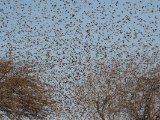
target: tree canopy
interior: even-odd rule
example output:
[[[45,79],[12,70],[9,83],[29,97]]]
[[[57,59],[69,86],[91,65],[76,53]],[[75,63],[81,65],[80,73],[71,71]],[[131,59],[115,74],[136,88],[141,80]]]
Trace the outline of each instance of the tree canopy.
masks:
[[[2,117],[6,116],[12,120],[25,118],[36,119],[43,119],[47,117],[47,116],[56,112],[56,104],[57,104],[56,100],[54,100],[52,95],[54,91],[52,87],[44,83],[43,83],[39,80],[35,79],[35,78],[24,71],[23,72],[24,68],[27,69],[33,69],[26,66],[25,65],[17,68],[18,67],[13,66],[13,62],[6,60],[0,61],[0,111],[2,112],[1,117]]]

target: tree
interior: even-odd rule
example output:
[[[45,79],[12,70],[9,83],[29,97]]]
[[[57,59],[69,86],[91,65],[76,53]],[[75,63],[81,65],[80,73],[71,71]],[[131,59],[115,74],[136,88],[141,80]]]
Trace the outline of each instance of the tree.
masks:
[[[133,63],[131,66],[130,64],[130,71],[125,77],[125,82],[123,82],[119,83],[117,89],[118,93],[117,94],[119,97],[119,104],[118,104],[121,111],[122,112],[127,114],[130,119],[137,120],[157,120],[159,116],[160,112],[160,79],[159,72],[160,72],[157,65],[158,65],[156,61],[151,61],[151,59],[149,58],[145,58],[141,63],[133,67]],[[148,64],[151,63],[150,65]]]
[[[13,67],[13,62],[10,61],[12,60],[1,60],[0,63],[0,109],[1,113],[0,116],[2,117],[6,117],[6,116],[12,120],[19,120],[23,118],[36,119],[45,119],[48,115],[56,113],[57,108],[56,107],[57,102],[54,100],[52,95],[54,91],[52,87],[44,83],[43,83],[39,80],[34,78],[34,76],[29,74],[29,70],[34,69],[33,67],[29,67],[26,65],[18,67],[14,66]]]
[[[74,96],[78,103],[84,107],[84,109],[88,109],[89,113],[86,115],[84,112],[83,116],[91,118],[96,120],[97,119],[105,120],[109,119],[110,120],[114,120],[117,113],[118,113],[118,109],[116,108],[117,104],[116,84],[118,77],[118,70],[117,72],[118,67],[116,61],[114,61],[113,60],[112,65],[107,65],[104,63],[96,63],[98,64],[94,67],[93,71],[90,71],[85,82],[81,85],[77,85],[75,88],[75,96]]]
[[[138,62],[136,57],[132,57],[128,58],[127,62],[125,62],[117,60],[113,60],[111,64],[99,63],[95,66],[94,70],[90,71],[87,78],[83,84],[75,86],[75,95],[74,97],[78,104],[80,104],[88,114],[83,111],[82,118],[86,118],[106,120],[128,119],[135,120],[155,120],[159,119],[160,109],[160,79],[158,65],[158,59],[150,59],[154,56],[148,57],[142,54],[142,57],[138,57]]]

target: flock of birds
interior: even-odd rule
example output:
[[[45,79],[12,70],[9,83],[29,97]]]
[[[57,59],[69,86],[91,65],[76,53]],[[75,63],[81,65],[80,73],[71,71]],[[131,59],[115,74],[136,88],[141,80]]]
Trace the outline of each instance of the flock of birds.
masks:
[[[106,61],[116,57],[119,58],[124,58],[131,54],[136,54],[147,51],[150,52],[153,48],[157,50],[160,43],[160,15],[159,17],[160,9],[160,0],[137,0],[131,1],[125,0],[121,1],[115,0],[58,0],[60,1],[52,0],[20,0],[22,1],[14,0],[0,0],[0,50],[1,54],[0,57],[2,58],[8,55],[7,51],[12,50],[14,60],[32,60],[36,61],[41,65],[40,69],[44,72],[40,76],[45,80],[49,80],[46,82],[57,84],[56,86],[65,91],[65,94],[69,94],[72,89],[72,85],[83,79],[82,77],[86,75],[85,71],[91,67],[94,67],[96,61]]]

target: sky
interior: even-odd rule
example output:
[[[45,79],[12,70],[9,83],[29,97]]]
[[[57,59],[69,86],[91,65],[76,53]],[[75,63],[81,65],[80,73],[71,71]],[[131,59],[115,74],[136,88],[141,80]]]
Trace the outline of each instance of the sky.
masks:
[[[71,51],[84,54],[84,46],[91,46],[93,57],[97,48],[95,47],[104,46],[108,48],[108,49],[113,48],[112,45],[118,46],[123,45],[123,40],[127,46],[128,51],[131,52],[131,48],[135,50],[138,44],[144,43],[147,45],[153,38],[155,41],[152,45],[159,43],[159,18],[159,10],[160,0],[146,0],[148,1],[140,0],[121,0],[117,1],[113,0],[81,0],[77,1],[71,0],[22,0],[0,0],[0,7],[1,25],[0,40],[2,45],[5,49],[7,43],[11,43],[15,50],[15,51],[19,51],[19,57],[27,54],[26,50],[32,53],[32,57],[37,56],[45,56],[46,52],[50,50],[53,55],[57,54],[53,52]],[[153,28],[158,29],[153,33]],[[69,55],[69,52],[64,54]],[[133,42],[135,45],[131,46]],[[122,49],[126,49],[124,46]],[[1,49],[6,50],[1,47]],[[30,55],[26,55],[29,57]]]
[[[7,49],[13,49],[14,51],[15,59],[33,59],[37,61],[43,61],[46,57],[51,56],[50,61],[56,65],[62,62],[64,66],[69,64],[72,60],[78,62],[78,61],[83,62],[87,61],[89,59],[98,60],[102,58],[110,59],[116,56],[122,57],[122,58],[128,54],[133,54],[137,51],[143,51],[147,48],[160,45],[160,14],[159,16],[160,8],[160,1],[158,0],[114,0],[67,0],[0,0],[0,45],[1,57],[5,56]]]
[[[14,59],[17,60],[34,60],[45,64],[47,58],[49,66],[51,66],[52,72],[57,75],[60,74],[60,76],[66,74],[63,72],[73,72],[81,70],[80,66],[90,61],[89,65],[91,66],[97,61],[106,61],[116,57],[124,58],[128,55],[134,54],[138,52],[147,52],[153,48],[157,49],[160,44],[160,4],[160,0],[88,0],[0,0],[0,45],[1,57],[4,57],[9,49],[13,49]],[[46,69],[51,69],[47,67]]]
[[[112,60],[117,57],[125,59],[127,55],[133,55],[139,52],[145,52],[147,53],[154,50],[159,50],[160,40],[160,0],[0,0],[0,59],[6,56],[9,49],[13,50],[14,59],[18,61],[23,60],[32,60],[40,62],[45,67],[39,68],[45,71],[44,79],[47,79],[50,83],[55,82],[54,79],[63,81],[62,84],[57,83],[60,87],[65,86],[66,91],[70,88],[69,84],[65,85],[65,83],[69,78],[71,82],[81,79],[81,76],[85,75],[84,68],[94,65],[96,61],[104,61],[106,62]]]

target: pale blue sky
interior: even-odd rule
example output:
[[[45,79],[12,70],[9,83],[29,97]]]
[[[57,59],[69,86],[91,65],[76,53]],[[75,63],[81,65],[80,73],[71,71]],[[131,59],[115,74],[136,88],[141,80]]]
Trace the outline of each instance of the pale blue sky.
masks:
[[[125,55],[134,53],[137,51],[145,51],[146,48],[151,48],[151,46],[160,45],[160,0],[0,0],[0,46],[1,56],[4,56],[5,52],[12,46],[16,59],[34,59],[40,61],[45,60],[48,54],[51,56],[50,61],[53,65],[54,73],[59,74],[65,71],[69,72],[77,70],[79,66],[86,62],[91,57],[92,61],[101,59],[106,60],[110,59],[118,54],[120,58],[125,58]]]
[[[97,60],[107,61],[113,59],[111,58],[117,56],[124,59],[127,54],[131,55],[137,52],[148,52],[153,47],[160,45],[160,0],[0,0],[0,58],[4,57],[7,51],[12,48],[14,56],[16,60],[29,59],[33,59],[42,63],[43,65],[45,60],[50,55],[48,65],[49,66],[40,68],[41,70],[45,70],[45,76],[44,73],[42,78],[58,86],[60,90],[63,89],[66,94],[70,94],[70,90],[73,82],[78,81],[77,79],[80,75],[80,79],[86,75],[85,71],[89,64],[91,67],[95,62]],[[89,59],[91,63],[86,64]],[[160,48],[156,49],[160,50]]]

